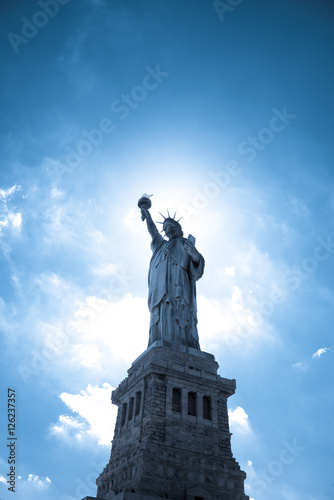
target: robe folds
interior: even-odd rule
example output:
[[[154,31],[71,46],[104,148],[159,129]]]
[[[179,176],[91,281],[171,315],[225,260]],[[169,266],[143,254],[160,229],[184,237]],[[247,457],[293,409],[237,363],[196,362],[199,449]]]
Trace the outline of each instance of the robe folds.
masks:
[[[157,232],[153,238],[151,245],[153,254],[150,262],[148,280],[149,291],[148,300],[148,305],[150,312],[150,322],[149,345],[158,340],[163,340],[197,349],[200,349],[197,328],[196,282],[204,273],[204,259],[201,254],[197,254],[200,260],[196,266],[184,249],[185,238],[181,237],[167,241]]]

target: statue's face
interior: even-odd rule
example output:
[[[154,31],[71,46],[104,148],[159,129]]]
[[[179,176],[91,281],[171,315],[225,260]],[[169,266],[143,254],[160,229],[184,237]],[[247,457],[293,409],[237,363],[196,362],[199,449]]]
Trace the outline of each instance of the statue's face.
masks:
[[[164,231],[166,235],[169,239],[173,239],[177,237],[178,231],[178,229],[175,223],[165,220],[163,226]]]

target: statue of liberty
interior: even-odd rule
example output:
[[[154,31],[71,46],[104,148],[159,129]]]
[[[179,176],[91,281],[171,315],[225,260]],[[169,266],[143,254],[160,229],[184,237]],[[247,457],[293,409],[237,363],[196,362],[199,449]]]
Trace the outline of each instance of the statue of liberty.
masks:
[[[188,239],[184,238],[180,223],[170,216],[164,217],[163,230],[168,240],[163,238],[152,219],[149,209],[152,204],[147,194],[142,196],[137,205],[141,208],[142,220],[146,220],[148,231],[152,238],[151,246],[153,254],[150,262],[148,280],[149,293],[148,304],[150,315],[149,345],[158,340],[164,340],[172,343],[194,348],[200,350],[197,328],[196,281],[200,279],[204,271],[204,259],[194,246],[195,240],[190,234]]]

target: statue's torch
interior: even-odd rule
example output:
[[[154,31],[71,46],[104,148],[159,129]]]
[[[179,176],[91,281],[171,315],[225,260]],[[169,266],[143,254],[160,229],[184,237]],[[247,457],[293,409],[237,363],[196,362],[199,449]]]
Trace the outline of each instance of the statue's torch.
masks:
[[[140,209],[144,208],[148,209],[151,207],[152,203],[150,199],[153,195],[143,194],[141,198],[139,200],[137,204]],[[141,219],[144,221],[146,217],[145,216],[143,212],[142,213]]]

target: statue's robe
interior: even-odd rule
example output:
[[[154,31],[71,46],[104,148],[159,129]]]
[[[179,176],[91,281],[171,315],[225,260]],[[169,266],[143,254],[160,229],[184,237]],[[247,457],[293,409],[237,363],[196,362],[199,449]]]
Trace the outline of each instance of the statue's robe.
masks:
[[[153,254],[150,263],[148,281],[149,289],[148,304],[150,312],[150,322],[149,345],[158,340],[165,340],[195,348],[200,349],[197,329],[196,282],[204,273],[204,258],[198,253],[199,263],[195,264],[184,249],[185,238],[181,237],[166,241],[157,231],[152,240],[151,246]]]

